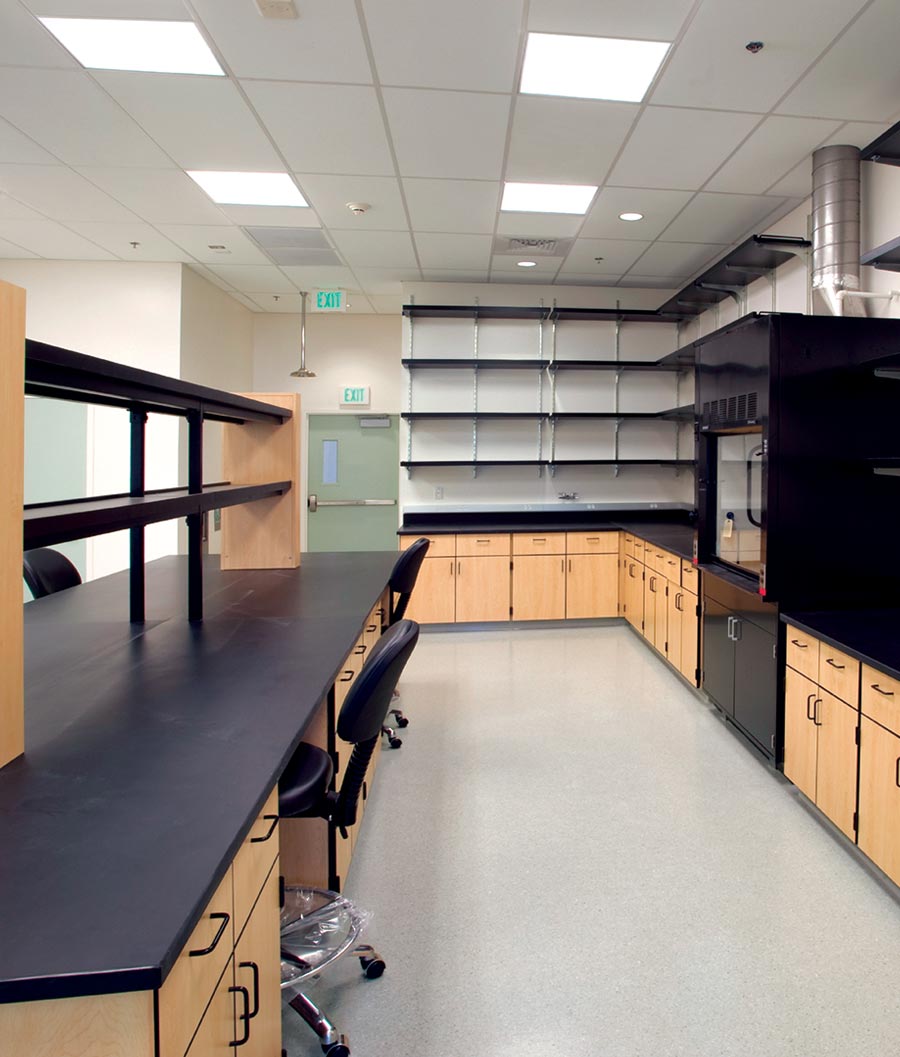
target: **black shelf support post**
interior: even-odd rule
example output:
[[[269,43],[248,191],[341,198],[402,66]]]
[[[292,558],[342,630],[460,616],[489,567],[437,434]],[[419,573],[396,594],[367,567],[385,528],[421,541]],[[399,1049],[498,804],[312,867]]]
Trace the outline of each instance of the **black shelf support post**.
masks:
[[[145,619],[145,533],[144,526],[134,526],[130,530],[130,622],[135,623],[143,623]],[[145,493],[145,449],[147,414],[143,411],[133,409],[130,413],[130,496],[143,497]]]
[[[192,622],[203,621],[203,580],[202,575],[203,515],[198,511],[187,516],[188,548],[188,619]],[[203,474],[203,415],[201,410],[191,410],[187,414],[188,430],[188,494],[198,494],[202,492]]]

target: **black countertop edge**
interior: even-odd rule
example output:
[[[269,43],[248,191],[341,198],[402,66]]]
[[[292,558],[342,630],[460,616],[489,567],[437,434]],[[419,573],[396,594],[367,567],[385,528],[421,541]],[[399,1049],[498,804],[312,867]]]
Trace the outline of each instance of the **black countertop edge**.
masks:
[[[792,625],[900,681],[900,609],[867,609],[814,612],[781,612],[781,622]]]
[[[162,975],[159,967],[147,967],[78,974],[61,975],[56,977],[35,977],[0,981],[0,1004],[53,1000],[62,998],[85,997],[156,990],[162,985]]]

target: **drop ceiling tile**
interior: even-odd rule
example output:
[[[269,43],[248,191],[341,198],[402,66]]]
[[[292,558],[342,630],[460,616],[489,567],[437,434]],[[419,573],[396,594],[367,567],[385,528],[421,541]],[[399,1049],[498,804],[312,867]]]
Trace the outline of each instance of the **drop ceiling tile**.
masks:
[[[252,0],[193,0],[192,5],[233,74],[238,78],[371,83],[372,77],[361,29],[353,0],[303,0],[296,5],[300,16],[297,20],[263,19]]]
[[[63,166],[29,166],[1,164],[0,169],[0,189],[48,217],[66,221],[129,222],[135,219],[134,214],[79,174]],[[116,170],[131,182],[135,179],[135,170]]]
[[[92,223],[72,222],[67,225],[79,234],[124,260],[164,262],[191,262],[191,256],[162,235],[153,227],[136,221],[132,224]],[[139,243],[136,247],[131,246],[133,242]]]
[[[666,242],[655,242],[639,259],[632,270],[632,274],[664,276],[668,274],[675,276],[691,275],[699,271],[706,265],[725,252],[727,245]]]
[[[400,295],[402,283],[419,279],[418,270],[414,269],[360,268],[355,271],[359,289],[368,296],[391,296]]]
[[[308,174],[297,173],[296,177],[307,199],[326,227],[359,230],[409,230],[398,180],[394,177],[384,177]],[[348,202],[366,203],[371,208],[364,214],[355,217],[346,206]]]
[[[543,281],[548,281],[554,277],[563,262],[563,257],[543,257],[539,256],[529,257],[522,255],[509,256],[494,254],[491,259],[491,273],[493,279],[499,274],[505,275],[507,282],[512,281],[512,277],[518,280],[532,282],[536,277]],[[535,260],[535,266],[530,268],[520,268],[516,262],[523,259]]]
[[[514,283],[517,285],[552,285],[554,281],[552,273],[548,274],[544,274],[540,273],[534,274],[537,270],[533,269],[528,274],[524,274],[520,277],[514,277],[508,271],[495,269],[492,273],[490,282],[494,284],[508,285]]]
[[[182,0],[20,0],[23,4],[37,15],[44,17],[115,18],[184,21],[190,20]]]
[[[416,233],[415,240],[422,268],[434,268],[468,270],[486,268],[490,259],[493,239],[490,235],[437,233]]]
[[[226,265],[233,266],[255,265],[273,267],[272,262],[251,239],[235,226],[204,226],[159,224],[159,230],[162,234],[195,259],[210,266]],[[209,249],[211,245],[225,245],[226,251]]]
[[[8,260],[31,259],[38,257],[39,255],[4,239],[0,239],[0,259]]]
[[[227,219],[238,225],[310,228],[322,227],[314,209],[301,207],[221,205],[217,207]]]
[[[354,290],[358,289],[358,283],[353,273],[349,268],[332,266],[291,266],[285,265],[280,268],[295,285],[300,290],[335,289]]]
[[[623,287],[634,288],[663,289],[675,291],[687,283],[689,275],[679,277],[669,276],[640,276],[630,275],[622,278],[617,285]]]
[[[412,242],[408,233],[403,232],[349,231],[343,230],[333,232],[333,238],[339,251],[351,268],[362,267],[402,267],[417,268]]]
[[[56,40],[32,15],[17,3],[5,3],[0,6],[0,65],[16,65],[42,67],[76,68],[77,64],[70,54]]]
[[[749,227],[760,224],[774,211],[784,203],[781,199],[764,196],[718,194],[702,192],[697,195],[664,233],[663,238],[668,242],[688,242],[731,243],[739,239]]]
[[[775,196],[808,196],[811,192],[812,179],[811,175],[812,159],[808,157],[797,166],[770,187],[766,189],[768,194]]]
[[[811,152],[839,127],[839,122],[817,119],[770,116],[759,127],[712,178],[706,186],[706,190],[757,194],[762,193],[775,180],[789,171],[802,160],[808,158]]]
[[[6,121],[0,120],[0,159],[7,163],[32,164],[58,164],[55,158],[27,136],[20,132]]]
[[[513,91],[523,5],[522,0],[506,0],[502,3],[487,4],[480,0],[456,0],[451,4],[424,3],[420,0],[367,0],[364,7],[378,78],[382,84],[504,92]]]
[[[500,178],[511,96],[393,88],[384,90],[383,95],[401,175],[408,176],[496,180]]]
[[[69,165],[113,165],[129,167],[152,166],[166,167],[174,164],[133,120],[120,109],[84,71],[8,68],[0,68],[0,114],[43,147]]]
[[[279,268],[273,265],[207,264],[209,270],[240,292],[251,295],[260,294],[293,294],[297,292],[295,287]]]
[[[93,76],[148,134],[184,169],[224,171],[283,171],[283,165],[255,116],[231,81],[221,77],[110,71],[100,71]]]
[[[583,274],[601,273],[622,275],[650,245],[650,241],[607,239],[578,238],[566,258],[562,271]],[[602,261],[596,262],[596,257],[601,257]]]
[[[604,187],[598,194],[581,231],[581,236],[604,238],[631,238],[651,241],[657,237],[691,198],[693,192],[638,188]],[[619,215],[624,212],[641,212],[644,220],[637,222],[626,222],[619,219]]]
[[[755,115],[659,107],[651,106],[644,111],[623,153],[609,177],[609,183],[621,186],[650,187],[692,190],[698,189],[751,131],[760,119]]]
[[[306,173],[332,173],[393,175],[394,171],[381,111],[374,88],[350,85],[268,83],[247,81],[243,85],[249,98],[293,170]]]
[[[369,295],[368,300],[374,312],[378,314],[395,315],[400,316],[404,302],[402,294],[398,294],[392,295]]]
[[[424,282],[463,282],[467,283],[486,282],[488,278],[488,269],[483,270],[423,269]]]
[[[702,4],[653,91],[650,103],[680,106],[716,107],[725,110],[764,112],[770,110],[816,57],[864,4],[866,0],[853,0],[840,4],[824,4],[819,0],[755,0],[751,5],[742,0],[718,0],[710,4]],[[766,46],[755,55],[745,50],[747,41],[761,39]]]
[[[42,257],[59,260],[114,260],[114,256],[106,250],[51,220],[2,220],[0,224],[0,237],[23,247]]]
[[[178,170],[157,169],[136,171],[127,169],[86,167],[79,170],[84,176],[144,219],[154,224],[214,224],[222,222],[223,213],[185,173]],[[104,218],[85,217],[77,219],[108,219]]]
[[[613,286],[617,284],[621,276],[616,274],[599,273],[595,274],[587,273],[571,273],[562,271],[554,282],[559,285],[588,286]]]
[[[846,122],[828,138],[823,145],[852,145],[862,148],[867,146],[886,131],[889,126],[885,123],[863,122]]]
[[[595,0],[531,0],[528,15],[528,30],[540,32],[672,41],[693,6],[693,0],[643,0],[639,3],[599,3]]]
[[[0,219],[33,220],[43,220],[47,218],[44,215],[28,207],[6,194],[0,192]]]
[[[515,237],[536,238],[556,238],[571,237],[577,234],[583,222],[583,217],[574,215],[508,212],[500,212],[497,230],[498,234]]]
[[[234,291],[229,291],[229,295],[240,304],[251,312],[258,313],[259,311],[259,307],[255,301],[247,295]]]
[[[639,111],[635,104],[523,95],[517,101],[505,177],[513,181],[587,184],[601,185]]]
[[[875,0],[871,5],[776,108],[778,113],[836,118],[858,121],[888,121],[897,109],[900,92],[900,67],[897,63],[898,33],[898,14],[896,0]],[[861,6],[859,0],[854,0],[849,9],[838,8],[846,17]],[[817,12],[831,6],[815,3]]]
[[[494,228],[500,197],[500,183],[491,181],[473,181],[407,178],[403,180],[403,187],[414,230],[441,232],[492,233]]]

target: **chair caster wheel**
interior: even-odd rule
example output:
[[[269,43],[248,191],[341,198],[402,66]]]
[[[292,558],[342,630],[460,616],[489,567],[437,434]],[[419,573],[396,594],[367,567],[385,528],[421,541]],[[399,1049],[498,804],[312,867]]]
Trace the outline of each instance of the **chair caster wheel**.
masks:
[[[339,1041],[331,1044],[322,1044],[323,1053],[328,1057],[350,1057],[351,1052],[345,1036],[341,1035]]]
[[[389,738],[389,742],[390,748],[394,749],[398,749],[402,746],[403,742],[399,737],[393,736]]]
[[[397,718],[397,726],[401,728],[406,728],[409,724],[409,719],[405,717]]]
[[[383,975],[386,968],[386,962],[376,955],[372,957],[360,957],[360,963],[364,976],[368,979],[376,979]]]

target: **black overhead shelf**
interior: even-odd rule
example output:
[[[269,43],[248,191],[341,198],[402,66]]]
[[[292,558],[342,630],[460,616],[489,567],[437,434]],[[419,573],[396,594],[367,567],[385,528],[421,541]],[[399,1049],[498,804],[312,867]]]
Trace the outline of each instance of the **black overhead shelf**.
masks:
[[[652,412],[560,412],[548,413],[547,418],[566,420],[578,419],[651,420],[655,419],[676,420],[689,420],[694,417],[695,409],[693,404]]]
[[[402,358],[402,366],[412,369],[528,370],[534,369],[595,371],[620,370],[665,371],[683,370],[693,365],[693,358],[673,353],[659,360],[603,360],[597,359],[575,360],[554,360],[450,358]]]
[[[551,362],[548,366],[550,370],[555,371],[565,370],[588,371],[626,370],[651,371],[664,371],[683,370],[687,365],[674,362],[622,360],[558,360]]]
[[[466,411],[449,412],[433,411],[401,412],[401,418],[411,421],[424,420],[499,420],[588,419],[691,419],[694,415],[694,404],[651,412],[550,412],[534,411],[512,412]]]
[[[900,165],[900,123],[899,121],[861,150],[860,156],[861,160],[865,160],[895,165]]]
[[[525,306],[417,305],[409,304],[402,307],[403,314],[411,318],[517,319],[569,321],[675,323],[681,317],[678,313],[663,314],[655,310],[600,308],[552,308],[533,306]]]
[[[180,415],[198,411],[206,418],[227,422],[264,421],[283,422],[291,417],[290,410],[219,390],[78,353],[33,340],[25,340],[25,393],[50,398],[116,406],[141,411]]]
[[[236,485],[224,484],[205,486],[201,493],[191,493],[185,488],[152,492],[140,497],[119,495],[26,506],[24,512],[24,549],[42,547],[174,519],[283,494],[291,488],[289,480],[255,485]]]
[[[546,466],[552,468],[563,466],[576,466],[609,465],[613,466],[628,465],[661,466],[694,466],[693,460],[664,459],[645,459],[615,458],[613,459],[553,460],[420,460],[401,461],[401,466],[408,468],[425,467],[452,467],[457,466],[474,468],[500,466]]]
[[[860,259],[861,264],[874,266],[877,270],[900,271],[900,236],[862,255]],[[894,164],[900,164],[899,160]]]
[[[550,365],[549,361],[541,360],[515,359],[438,358],[405,358],[400,361],[404,367],[415,369],[469,369],[492,370],[513,370],[544,369]]]
[[[501,412],[479,411],[457,412],[419,411],[415,412],[401,412],[401,418],[411,421],[422,420],[440,420],[444,419],[455,420],[461,420],[484,419],[488,420],[521,419],[542,419],[548,417],[547,413],[538,411],[518,412]]]

